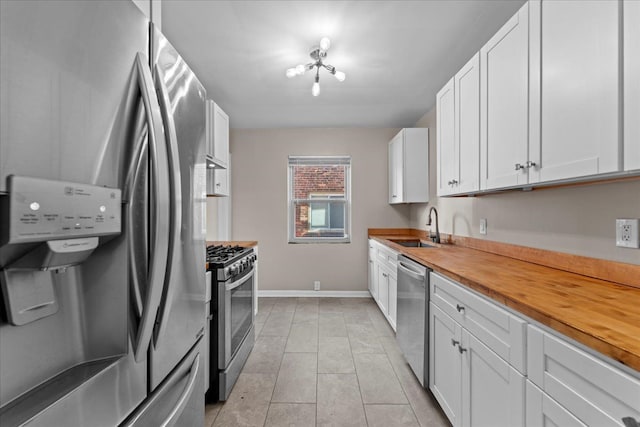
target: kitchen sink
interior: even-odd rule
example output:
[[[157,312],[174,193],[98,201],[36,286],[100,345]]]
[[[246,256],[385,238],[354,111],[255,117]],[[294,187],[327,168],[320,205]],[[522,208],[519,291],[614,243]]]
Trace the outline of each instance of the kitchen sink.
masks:
[[[413,247],[430,248],[434,248],[437,246],[421,241],[396,241],[395,243],[405,247]]]

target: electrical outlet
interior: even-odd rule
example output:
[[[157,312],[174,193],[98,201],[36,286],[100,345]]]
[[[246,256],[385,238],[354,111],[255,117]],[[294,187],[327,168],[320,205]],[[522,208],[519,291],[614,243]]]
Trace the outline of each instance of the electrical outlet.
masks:
[[[320,281],[314,281],[314,289],[315,291],[319,291],[320,289]]]
[[[487,220],[486,218],[482,218],[481,220],[480,218],[480,231],[479,229],[480,234],[485,235],[487,234]]]
[[[616,246],[630,248],[640,248],[640,238],[639,233],[640,223],[640,219],[616,219]]]

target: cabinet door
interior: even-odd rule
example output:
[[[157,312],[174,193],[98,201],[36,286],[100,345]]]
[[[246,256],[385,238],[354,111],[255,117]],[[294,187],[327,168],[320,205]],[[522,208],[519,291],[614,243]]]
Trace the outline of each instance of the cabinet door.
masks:
[[[211,100],[207,100],[206,103],[206,154],[213,157],[214,155],[214,133],[215,103]],[[209,189],[207,193],[210,193]]]
[[[475,426],[508,427],[524,425],[524,390],[525,380],[523,376],[466,330],[462,328],[462,341],[457,349],[462,355],[462,425],[466,427]]]
[[[386,268],[378,263],[377,268],[377,275],[378,297],[377,301],[383,314],[388,317],[389,285],[389,276]]]
[[[438,93],[436,99],[437,144],[437,192],[438,196],[445,196],[453,193],[453,181],[458,179],[456,174],[455,163],[456,156],[455,147],[455,118],[454,79],[451,79]]]
[[[480,187],[479,181],[480,177],[480,140],[480,73],[479,52],[454,76],[455,86],[454,90],[455,96],[455,170],[453,187],[454,193],[465,193],[478,191]]]
[[[620,30],[619,25],[620,3],[616,1],[600,0],[582,2],[568,1],[537,0],[530,3],[531,22],[531,57],[532,79],[540,79],[532,82],[532,107],[531,128],[539,128],[539,137],[532,136],[530,142],[529,161],[536,163],[529,168],[529,183],[573,178],[621,170],[620,158],[621,142],[619,135],[619,83],[619,46]]]
[[[481,189],[493,189],[527,184],[526,164],[528,157],[528,2],[517,13],[509,20],[480,51],[481,83],[481,104],[480,108],[481,174],[480,183]],[[525,166],[517,169],[516,165]]]
[[[429,388],[454,427],[461,426],[461,358],[457,347],[461,341],[461,328],[455,321],[431,302],[429,317]]]
[[[624,67],[624,170],[631,170],[640,169],[640,120],[637,120],[640,116],[640,24],[640,2],[636,0],[626,0],[623,2],[624,18],[623,27]]]
[[[228,163],[229,143],[229,116],[216,104],[214,104],[214,127],[213,131],[214,142],[213,147],[214,151],[213,155],[226,165]]]
[[[215,169],[213,172],[213,194],[220,196],[228,196],[229,192],[228,178],[229,174],[229,169]]]
[[[394,331],[396,330],[397,312],[397,278],[395,274],[388,274],[388,315],[390,323]]]
[[[404,201],[403,174],[403,130],[389,143],[389,203],[401,203]]]
[[[377,289],[376,272],[376,268],[374,260],[369,256],[368,265],[368,288],[374,300],[378,299]]]
[[[528,379],[526,382],[526,427],[555,427],[559,426],[566,427],[587,427],[564,408],[534,385]]]

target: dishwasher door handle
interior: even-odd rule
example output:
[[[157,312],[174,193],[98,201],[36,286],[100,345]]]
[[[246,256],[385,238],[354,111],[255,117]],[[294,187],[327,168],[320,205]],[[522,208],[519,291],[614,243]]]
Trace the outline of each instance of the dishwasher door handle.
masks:
[[[418,280],[424,282],[426,276],[425,275],[415,271],[405,264],[400,261],[398,261],[398,269],[402,271],[405,274],[416,280]]]

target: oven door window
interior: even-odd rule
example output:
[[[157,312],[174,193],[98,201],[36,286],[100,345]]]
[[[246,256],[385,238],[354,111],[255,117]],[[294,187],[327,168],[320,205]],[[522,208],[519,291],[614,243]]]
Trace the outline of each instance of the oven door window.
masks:
[[[251,327],[252,323],[253,284],[253,271],[248,275],[240,279],[240,285],[230,290],[230,304],[229,308],[230,312],[231,358],[235,354],[242,341]]]

